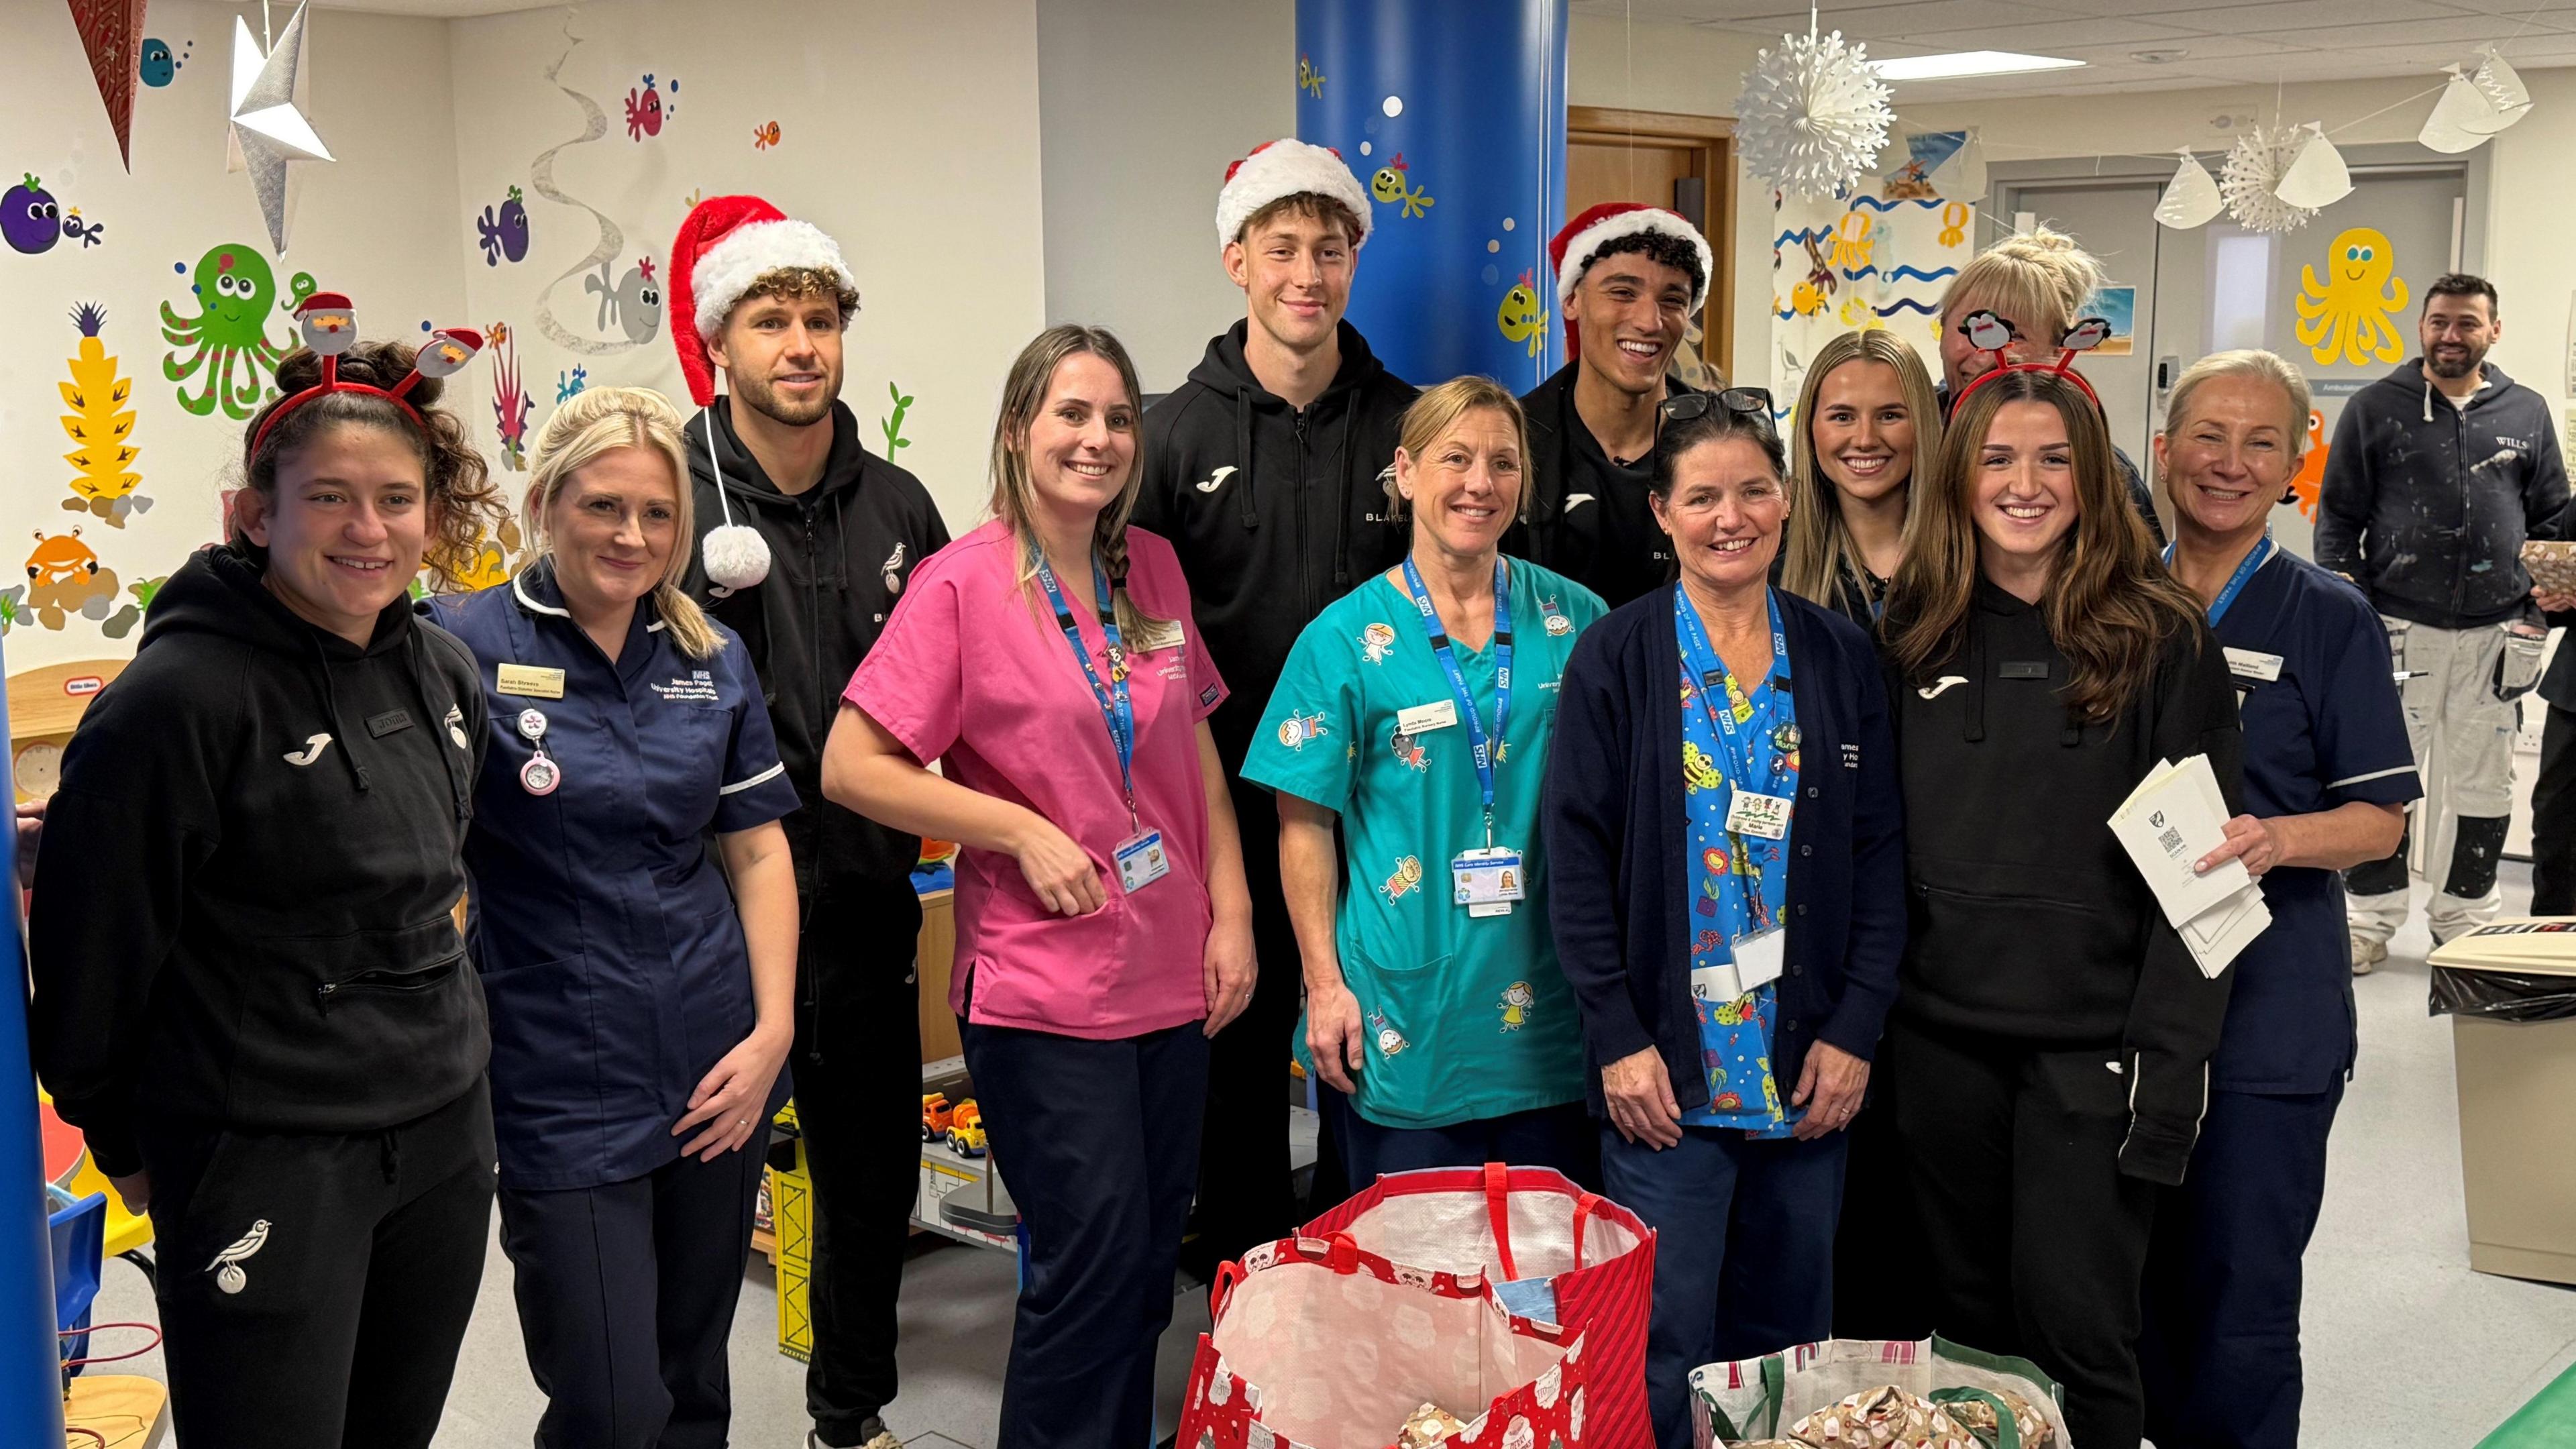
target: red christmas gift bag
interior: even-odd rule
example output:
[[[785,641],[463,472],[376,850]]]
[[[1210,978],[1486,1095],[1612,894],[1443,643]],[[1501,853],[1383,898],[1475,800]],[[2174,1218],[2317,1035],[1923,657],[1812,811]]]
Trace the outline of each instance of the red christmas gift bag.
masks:
[[[1184,1449],[1580,1449],[1586,1444],[1590,1361],[1581,1335],[1509,1314],[1482,1277],[1401,1267],[1340,1237],[1283,1239],[1222,1268],[1212,1293],[1213,1329],[1199,1340],[1176,1441]]]
[[[1357,1247],[1408,1267],[1463,1275],[1483,1273],[1510,1311],[1581,1335],[1589,1347],[1594,1443],[1621,1449],[1653,1443],[1645,1393],[1645,1350],[1651,1303],[1655,1234],[1633,1212],[1574,1184],[1555,1170],[1487,1164],[1484,1168],[1433,1169],[1385,1176],[1302,1229],[1309,1238],[1347,1232]]]

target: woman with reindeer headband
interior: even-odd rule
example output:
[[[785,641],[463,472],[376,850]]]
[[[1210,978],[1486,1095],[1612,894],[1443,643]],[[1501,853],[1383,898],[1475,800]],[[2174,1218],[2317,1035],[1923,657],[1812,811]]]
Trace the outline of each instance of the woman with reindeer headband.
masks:
[[[2225,795],[2237,798],[2243,748],[2227,666],[2198,602],[2165,571],[2121,487],[2098,401],[2071,361],[2108,329],[2088,319],[2065,338],[2055,365],[2004,361],[2014,330],[1990,312],[1963,317],[1964,335],[1991,356],[1954,402],[1936,475],[1915,492],[1913,531],[1885,619],[1914,916],[1889,1036],[1898,1131],[1919,1192],[1939,1332],[1980,1349],[2029,1357],[2067,1388],[2066,1426],[2085,1449],[2135,1449],[2144,1419],[2137,1353],[2143,1270],[2158,1186],[2179,1183],[2190,1160],[2232,977],[2205,974],[2105,822],[2160,761],[2207,755]]]
[[[187,1442],[426,1446],[435,1431],[484,1264],[494,1179],[484,999],[451,914],[466,884],[461,857],[483,745],[484,701],[469,652],[413,612],[408,590],[421,571],[452,583],[500,516],[480,458],[438,402],[441,383],[481,346],[471,331],[437,331],[420,347],[358,340],[348,299],[326,292],[299,308],[305,345],[278,366],[281,390],[246,431],[240,486],[227,497],[227,541],[195,553],[157,593],[135,661],[94,701],[66,751],[35,881],[33,1048],[46,1085],[131,1209],[151,1214],[161,1268],[156,1284],[176,1426]]]

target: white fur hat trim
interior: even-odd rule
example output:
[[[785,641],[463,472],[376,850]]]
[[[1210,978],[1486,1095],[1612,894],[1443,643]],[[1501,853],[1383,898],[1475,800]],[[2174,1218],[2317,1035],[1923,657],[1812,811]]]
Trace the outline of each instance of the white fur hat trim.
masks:
[[[1569,240],[1557,280],[1557,299],[1560,317],[1595,253],[1609,242],[1629,236],[1652,232],[1687,241],[1697,253],[1702,277],[1688,310],[1696,313],[1706,302],[1715,271],[1713,253],[1705,238],[1684,218],[1659,208],[1643,208],[1608,217],[1577,234]]]
[[[1310,192],[1340,202],[1357,220],[1363,245],[1371,228],[1369,195],[1359,180],[1334,150],[1289,138],[1284,138],[1261,146],[1233,165],[1219,195],[1216,211],[1216,228],[1221,246],[1236,241],[1248,220],[1266,205],[1293,195]]]
[[[697,259],[692,276],[695,311],[694,324],[700,338],[711,339],[720,334],[725,318],[758,278],[779,268],[798,267],[831,273],[854,293],[858,286],[836,241],[807,221],[789,220],[747,223],[734,229]]]

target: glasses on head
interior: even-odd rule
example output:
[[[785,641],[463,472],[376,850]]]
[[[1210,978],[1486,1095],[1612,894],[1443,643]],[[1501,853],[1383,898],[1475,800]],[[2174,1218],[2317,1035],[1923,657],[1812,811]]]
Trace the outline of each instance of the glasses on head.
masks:
[[[1703,416],[1713,407],[1722,406],[1730,411],[1758,418],[1767,432],[1771,428],[1774,416],[1772,396],[1765,388],[1731,387],[1711,392],[1680,393],[1666,398],[1658,407],[1658,424],[1684,422]]]

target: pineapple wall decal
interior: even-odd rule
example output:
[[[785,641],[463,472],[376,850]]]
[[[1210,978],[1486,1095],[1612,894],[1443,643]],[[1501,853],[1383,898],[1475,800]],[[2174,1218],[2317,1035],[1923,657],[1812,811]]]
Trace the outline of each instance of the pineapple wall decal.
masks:
[[[90,514],[122,529],[129,514],[150,509],[151,501],[135,492],[141,480],[132,466],[140,451],[130,440],[137,417],[131,407],[132,379],[119,375],[117,358],[105,353],[99,334],[105,319],[104,308],[94,302],[76,307],[70,317],[82,336],[76,355],[68,360],[70,380],[57,385],[71,411],[60,420],[75,449],[63,456],[77,471],[70,485],[75,496],[62,502],[64,510]]]

